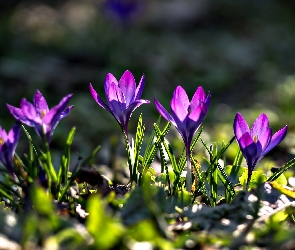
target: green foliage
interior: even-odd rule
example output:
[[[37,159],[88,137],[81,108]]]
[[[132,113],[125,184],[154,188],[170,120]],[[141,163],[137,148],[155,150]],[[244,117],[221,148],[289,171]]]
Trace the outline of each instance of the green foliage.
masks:
[[[268,181],[273,181],[280,177],[283,173],[289,169],[294,166],[295,162],[295,158],[292,159],[283,166],[271,176],[268,179]]]
[[[114,247],[120,240],[123,232],[123,227],[118,220],[107,214],[106,206],[99,196],[93,195],[89,198],[87,206],[87,210],[89,214],[86,221],[86,226],[89,232],[94,238],[94,246],[99,249],[110,249]]]
[[[169,131],[170,127],[171,127],[171,123],[168,122],[163,130],[160,134],[161,134],[160,137],[155,138],[156,136],[155,127],[154,130],[152,132],[147,145],[146,148],[143,158],[143,168],[145,169],[149,168],[153,161],[157,152],[159,143],[160,143],[161,139],[161,137],[165,137]],[[156,124],[159,125],[160,121],[160,116]]]
[[[222,155],[227,149],[231,144],[235,138],[234,136],[229,142],[228,144],[222,146],[220,150],[217,150],[217,148],[216,144],[212,147],[208,148],[206,144],[205,144],[203,140],[201,140],[203,144],[210,156],[209,160],[205,159],[207,162],[209,166],[200,180],[198,185],[194,196],[195,196],[195,198],[197,193],[204,184],[206,179],[209,178],[209,185],[211,189],[210,196],[210,202],[211,206],[215,206],[217,201],[218,190],[218,180],[221,180],[221,182],[224,186],[226,191],[228,192],[224,195],[230,195],[229,200],[230,198],[231,200],[235,193],[233,186],[229,178],[224,170],[220,165],[218,162]]]
[[[251,179],[249,185],[249,189],[251,189],[257,187],[257,185],[261,184],[261,183],[266,181],[267,180],[267,176],[262,173],[264,172],[258,171],[253,171],[252,174]],[[248,176],[248,169],[246,169],[243,173],[239,179],[241,185],[244,186],[246,185]]]
[[[32,202],[32,206],[35,208],[36,212],[42,215],[47,216],[49,216],[54,213],[52,212],[54,211],[52,201],[52,197],[51,197],[47,194],[45,190],[40,187],[36,186],[32,186],[30,192],[30,197]]]
[[[238,150],[232,165],[227,165],[227,151],[234,140],[234,136],[228,143],[214,143],[208,146],[201,137],[203,128],[199,129],[190,147],[190,160],[192,165],[193,185],[191,190],[187,191],[184,172],[187,161],[184,148],[180,155],[167,138],[171,124],[167,123],[164,128],[160,129],[160,118],[156,124],[145,146],[144,139],[145,126],[140,114],[134,140],[124,134],[127,153],[127,164],[122,167],[129,168],[131,185],[118,185],[90,165],[95,163],[95,157],[100,149],[99,145],[82,161],[78,160],[72,168],[71,150],[76,128],[72,128],[68,134],[58,168],[54,166],[48,144],[36,146],[27,130],[23,127],[29,143],[28,154],[24,154],[24,161],[20,155],[14,154],[14,164],[18,179],[14,179],[2,170],[0,177],[0,212],[2,228],[0,234],[5,235],[8,241],[22,248],[34,247],[70,249],[133,249],[137,247],[149,247],[153,249],[176,249],[210,247],[225,247],[232,249],[248,245],[258,246],[260,238],[267,239],[274,233],[278,240],[271,242],[276,246],[281,246],[286,241],[290,241],[295,232],[290,231],[288,235],[282,235],[277,225],[286,226],[285,222],[295,217],[294,202],[295,198],[294,191],[286,187],[286,179],[283,173],[294,165],[294,158],[268,178],[261,169],[253,171],[248,191],[240,191],[247,181],[248,169],[242,166],[243,157],[240,150]],[[200,146],[205,150],[208,156],[200,160],[199,153],[195,155],[198,140],[202,142]],[[254,241],[250,244],[243,239],[249,234],[254,235]],[[153,169],[153,164],[159,160],[160,173]],[[146,150],[141,152],[142,145]]]

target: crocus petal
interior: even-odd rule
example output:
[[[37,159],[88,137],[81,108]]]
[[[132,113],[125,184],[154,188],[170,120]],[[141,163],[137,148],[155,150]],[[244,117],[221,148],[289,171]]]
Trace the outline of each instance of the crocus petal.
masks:
[[[47,125],[47,129],[46,131],[50,130],[51,131],[51,135],[52,135],[54,131],[60,120],[68,115],[74,106],[75,105],[72,105],[67,108],[60,114],[59,119],[55,119],[51,122],[50,127]]]
[[[187,135],[183,136],[186,138],[188,144],[190,144],[192,140],[194,135],[200,126],[203,121],[205,117],[206,113],[203,112],[201,107],[200,107],[196,109],[195,108],[195,113],[199,113],[194,115],[194,119],[195,117],[196,119],[198,114],[198,120],[191,119],[190,117],[187,117],[184,125],[185,129],[185,134]],[[184,130],[183,128],[182,130]]]
[[[240,148],[247,162],[249,168],[253,169],[256,164],[258,159],[257,150],[257,146],[255,142],[253,140],[249,133],[245,133],[238,141]]]
[[[45,133],[47,141],[48,142],[50,142],[51,137],[53,134],[56,127],[61,119],[67,116],[74,106],[72,105],[66,108],[66,107],[72,96],[72,94],[69,94],[61,100],[61,102],[56,106],[51,109],[43,119],[42,124],[35,125],[35,129],[38,134],[42,137],[42,133]]]
[[[143,75],[140,80],[138,87],[136,89],[135,94],[134,101],[139,100],[142,94],[144,88],[145,82],[145,76]]]
[[[41,117],[37,113],[35,108],[32,103],[29,102],[24,99],[21,104],[21,109],[23,113],[27,118],[28,119],[34,123],[35,122],[40,123],[41,121]]]
[[[21,126],[20,128],[20,123],[18,122],[16,122],[12,129],[9,132],[7,136],[7,141],[10,141],[8,142],[14,146],[11,148],[15,148],[20,136]]]
[[[34,123],[25,116],[20,108],[17,108],[12,106],[8,104],[6,104],[8,109],[11,114],[15,119],[20,121],[28,126],[34,126]]]
[[[135,79],[130,71],[126,70],[119,81],[118,85],[122,92],[125,97],[126,104],[127,108],[129,105],[134,99],[136,87]]]
[[[2,146],[0,149],[0,159],[3,164],[8,170],[11,175],[14,176],[13,171],[13,156],[15,152],[15,149],[19,139],[20,133],[20,122],[17,121],[13,127],[9,132],[8,134],[0,127],[1,138],[3,141]],[[4,140],[5,136],[7,138]]]
[[[264,133],[259,136],[261,137],[258,137],[258,141],[256,143],[261,145],[261,152],[258,152],[258,154],[261,154],[266,148],[269,144],[271,140],[272,132],[272,131],[273,130],[269,129],[264,132]]]
[[[2,149],[4,145],[4,144],[7,140],[8,135],[7,134],[5,130],[0,126],[0,141],[1,139],[0,148],[0,153]]]
[[[204,119],[207,112],[207,107],[206,109],[205,103],[201,102],[203,103],[200,103],[198,107],[191,111],[193,112],[189,113],[188,118],[193,121],[198,123],[201,124],[203,120]]]
[[[209,92],[205,101],[205,104],[208,111],[210,105],[211,95]]]
[[[188,106],[186,106],[184,102],[180,99],[176,98],[172,98],[171,103],[171,108],[172,116],[176,122],[176,120],[179,120],[181,122],[183,122],[187,116],[188,114]]]
[[[72,96],[72,94],[70,94],[62,98],[62,99],[59,104],[54,107],[44,116],[43,120],[42,120],[44,124],[54,124],[60,120],[61,119],[60,115],[61,117],[62,111],[63,113],[70,100]]]
[[[137,100],[130,104],[125,111],[124,122],[123,127],[125,132],[127,132],[128,124],[129,121],[134,110],[143,104],[149,104],[150,102],[151,101],[147,100],[139,99],[141,100]]]
[[[200,103],[205,101],[206,100],[206,96],[205,92],[201,86],[199,86],[195,92],[195,93],[192,98],[190,105],[191,109],[193,110],[198,107],[199,104],[200,106]]]
[[[277,145],[285,138],[287,131],[287,126],[285,126],[285,127],[278,131],[273,135],[269,144],[265,150],[263,152],[260,158],[260,159],[264,156]]]
[[[113,75],[114,74],[109,73],[106,75],[104,87],[106,97],[107,97],[108,89],[112,83],[113,84],[118,85],[118,81],[117,80]]]
[[[201,105],[192,112],[186,119],[186,133],[189,138],[187,138],[191,141],[194,135],[202,123],[206,115],[207,111],[207,110],[204,103]]]
[[[173,95],[172,100],[174,99],[178,99],[182,104],[183,108],[187,110],[190,104],[188,97],[185,91],[181,86],[177,86],[177,87],[174,92]]]
[[[137,108],[143,104],[148,104],[151,102],[148,100],[138,99],[140,100],[137,100],[132,103],[126,108],[125,112],[127,113],[131,110],[133,111]]]
[[[103,108],[112,113],[111,109],[109,107],[105,102],[97,93],[92,86],[91,82],[89,86],[91,94],[94,99],[98,105],[99,105]]]
[[[250,133],[252,137],[257,136],[259,138],[261,134],[262,134],[269,129],[269,125],[268,118],[264,113],[257,118],[253,124],[252,129],[251,127]]]
[[[172,123],[175,127],[176,125],[176,124],[173,118],[172,117],[164,107],[158,102],[156,98],[154,98],[154,103],[156,107],[156,108],[160,114],[162,116],[168,121]]]
[[[5,130],[0,126],[0,138],[5,142],[6,141],[8,136]],[[1,142],[0,144],[1,146]]]
[[[17,145],[19,140],[21,130],[20,123],[18,122],[16,122],[12,129],[9,131],[8,136],[9,146],[8,151],[10,152],[7,152],[8,156],[7,156],[9,161],[11,162],[11,167],[13,164],[13,158],[15,151]]]
[[[143,104],[148,104],[151,102],[147,100],[145,100],[139,99],[141,100],[137,100],[130,104],[125,111],[126,119],[129,120],[133,111],[137,108]]]
[[[115,84],[111,84],[108,89],[107,92],[107,98],[111,109],[113,114],[117,117],[120,115],[124,114],[124,110],[126,109],[126,104],[122,90],[116,85]]]
[[[60,115],[60,119],[64,118],[65,117],[69,114],[72,109],[73,107],[74,109],[74,105],[72,105],[70,106],[63,111]]]
[[[248,125],[245,120],[240,113],[237,113],[235,117],[233,126],[234,132],[235,135],[237,140],[241,140],[239,139],[246,133],[250,133],[250,129],[249,129]]]
[[[69,94],[61,100],[59,104],[52,108],[44,117],[42,121],[42,123],[38,124],[35,125],[35,129],[41,138],[43,133],[45,133],[46,138],[48,143],[49,143],[52,135],[53,135],[55,127],[56,127],[60,120],[64,117],[63,114],[67,105],[70,100],[73,94]]]
[[[38,90],[37,90],[35,95],[34,96],[33,103],[39,116],[42,115],[44,116],[49,110],[47,103],[41,92]]]

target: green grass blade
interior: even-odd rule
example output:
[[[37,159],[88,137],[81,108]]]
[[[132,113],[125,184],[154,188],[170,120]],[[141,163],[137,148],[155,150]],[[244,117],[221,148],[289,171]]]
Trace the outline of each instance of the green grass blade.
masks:
[[[122,130],[125,143],[125,146],[127,154],[127,159],[129,170],[130,176],[130,180],[131,184],[133,182],[132,177],[133,179],[132,168],[132,164],[131,157],[130,146],[129,141],[125,132],[123,131],[125,130]]]
[[[34,146],[32,139],[30,135],[24,126],[22,124],[22,128],[26,135],[28,139],[29,145],[29,154],[27,158],[27,169],[28,179],[31,181],[35,179],[37,177],[38,173],[38,169],[35,164],[35,155],[38,157],[41,153],[39,150],[37,153],[37,149]]]
[[[219,160],[221,156],[227,149],[231,144],[234,141],[235,137],[233,137],[230,141],[217,152],[215,156],[213,156],[212,152],[210,150],[203,140],[201,139],[202,144],[203,144],[210,156],[211,158],[212,156],[212,160],[209,161],[213,163],[214,163]]]
[[[235,191],[233,186],[230,180],[229,179],[229,178],[224,169],[219,163],[218,166],[217,165],[219,171],[218,174],[218,176],[221,181],[225,187],[228,192],[229,192],[230,198],[231,200],[235,195]]]
[[[240,168],[242,163],[243,157],[242,153],[239,147],[238,150],[238,151],[235,157],[233,164],[233,166],[230,173],[231,178],[236,179]]]
[[[158,144],[159,144],[161,140],[161,136],[165,137],[168,132],[169,132],[171,125],[171,124],[172,123],[168,122],[162,132],[160,132],[159,138],[158,135],[156,140],[153,144],[149,152],[150,153],[144,154],[147,155],[143,160],[143,165],[144,169],[146,169],[150,166],[154,159],[158,149]],[[154,132],[156,136],[155,129],[155,123],[154,125]],[[159,125],[157,124],[156,124],[157,126]]]
[[[154,124],[155,132],[157,137],[161,139],[160,140],[166,151],[171,162],[173,170],[175,173],[179,173],[178,171],[179,169],[174,155],[172,150],[171,146],[169,147],[166,142],[165,139],[165,138],[161,132],[157,124]]]
[[[60,189],[61,191],[59,196],[58,199],[59,202],[63,201],[65,195],[67,191],[74,181],[79,173],[80,173],[81,169],[80,167],[79,169],[79,161],[78,161],[73,171],[71,176],[67,181],[64,188]]]
[[[134,158],[133,175],[133,179],[136,180],[136,184],[138,182],[137,179],[138,170],[139,166],[138,167],[139,161],[139,159],[141,147],[143,142],[145,127],[142,122],[142,113],[139,118],[136,134],[135,139],[135,148],[133,149],[134,151]]]
[[[1,181],[0,184],[0,191],[1,189],[3,190],[7,193],[12,193],[18,197],[19,198],[21,198],[20,193],[12,188],[13,187]]]
[[[148,157],[151,153],[153,150],[154,142],[156,135],[155,136],[155,131],[153,130],[150,136],[147,144],[146,147],[143,157],[143,162],[145,163],[148,158]],[[161,116],[160,115],[156,123],[159,126],[161,120]]]
[[[211,200],[211,206],[216,206],[217,198],[217,194],[218,176],[218,172],[216,167],[212,172],[210,176],[210,183],[211,193],[211,197],[210,202]],[[212,158],[218,154],[217,150],[217,146],[216,143],[214,143],[211,148],[211,152],[213,152],[214,153],[210,154],[210,158]],[[214,164],[216,164],[215,162]]]
[[[212,153],[210,150],[203,140],[201,138],[202,143],[208,152],[210,156],[210,159],[209,166],[197,188],[196,191],[200,190],[201,186],[200,183],[204,182],[213,171],[215,171],[219,164],[218,163],[218,158],[219,160],[221,156],[227,149],[231,144],[234,141],[235,137],[233,137],[228,143],[217,152],[215,156],[214,157]],[[226,183],[225,187],[229,187],[228,186],[234,190],[232,184],[229,179],[228,176],[226,179],[225,177]],[[227,176],[225,172],[222,174],[225,176]],[[206,159],[205,159],[205,160],[209,161]]]
[[[276,180],[279,176],[289,169],[295,165],[295,158],[293,158],[277,171],[271,176],[269,177],[267,181],[272,181]]]
[[[2,189],[0,189],[0,196],[1,196],[7,199],[13,204],[15,204],[18,208],[19,206],[13,198],[12,196]]]
[[[88,164],[90,164],[90,163],[95,156],[96,156],[99,151],[101,147],[101,145],[98,145],[91,153],[88,157],[85,158],[81,164],[82,167]]]
[[[170,193],[171,195],[171,186],[169,172],[168,166],[167,162],[165,158],[165,154],[164,151],[163,146],[161,143],[158,148],[160,152],[161,159],[161,163],[162,169],[164,169],[166,172],[166,181],[168,184],[169,195]]]
[[[186,163],[186,159],[185,146],[183,150],[178,164],[180,169],[180,171],[181,173]],[[198,132],[191,144],[190,148],[190,152],[192,152],[195,146],[198,141],[203,130],[203,127],[201,127]]]
[[[58,187],[61,185],[62,181],[66,182],[67,178],[68,178],[68,174],[70,162],[70,153],[71,147],[75,133],[76,129],[74,126],[70,131],[67,138],[66,143],[66,145],[62,156],[61,157],[61,162],[58,173],[57,179]]]

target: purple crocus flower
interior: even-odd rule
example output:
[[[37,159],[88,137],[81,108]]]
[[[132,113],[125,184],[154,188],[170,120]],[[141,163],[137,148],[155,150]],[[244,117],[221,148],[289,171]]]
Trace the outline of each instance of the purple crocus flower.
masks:
[[[202,87],[198,87],[190,103],[186,93],[184,89],[179,85],[175,90],[173,94],[170,106],[171,108],[171,116],[168,112],[157,100],[155,97],[154,101],[155,105],[158,111],[163,117],[174,125],[177,129],[181,135],[184,141],[186,147],[188,151],[194,135],[197,130],[203,121],[207,113],[209,107],[210,101],[210,93],[207,97],[205,92]]]
[[[51,109],[49,109],[47,103],[45,99],[39,90],[37,90],[33,100],[33,104],[29,102],[24,98],[20,104],[20,109],[7,104],[7,106],[10,112],[14,117],[16,119],[25,124],[29,126],[34,127],[38,135],[42,138],[44,134],[48,143],[50,142],[50,139],[53,134],[56,127],[60,120],[68,115],[73,106],[66,107],[72,96],[72,94],[68,95],[61,100],[60,103]]]
[[[20,123],[16,122],[12,129],[11,129],[7,134],[5,130],[0,127],[0,159],[3,164],[8,170],[11,175],[14,176],[13,171],[13,158],[15,151],[20,135]]]
[[[209,107],[210,101],[210,93],[206,96],[205,92],[201,86],[198,87],[190,103],[186,93],[184,89],[179,85],[175,90],[173,94],[170,106],[171,108],[171,116],[168,112],[157,100],[155,97],[154,101],[155,105],[158,111],[163,117],[174,125],[183,138],[186,149],[186,153],[188,162],[187,177],[187,190],[190,191],[191,185],[191,177],[190,154],[190,146],[194,135],[197,130],[203,121],[207,113]]]
[[[247,186],[246,184],[247,190],[250,181],[253,170],[259,160],[263,158],[266,154],[282,141],[286,135],[287,131],[287,126],[286,126],[274,134],[272,136],[272,131],[269,125],[268,117],[264,113],[259,116],[255,121],[251,129],[250,130],[247,123],[240,113],[237,113],[234,120],[233,126],[236,139],[240,147],[241,151],[247,162],[248,168],[248,173]]]
[[[138,99],[140,98],[144,88],[144,84],[145,80],[144,75],[142,76],[138,86],[136,89],[136,83],[134,77],[130,71],[126,70],[119,81],[110,73],[108,73],[105,80],[104,89],[108,104],[99,96],[90,83],[90,91],[95,101],[103,108],[111,113],[115,118],[124,132],[128,137],[128,123],[133,111],[142,104],[151,103],[147,100]]]

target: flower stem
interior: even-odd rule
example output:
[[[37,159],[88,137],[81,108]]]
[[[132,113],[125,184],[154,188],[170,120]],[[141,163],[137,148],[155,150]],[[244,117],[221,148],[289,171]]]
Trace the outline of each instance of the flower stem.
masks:
[[[47,143],[46,157],[49,170],[51,177],[53,181],[53,182],[57,182],[57,176],[54,168],[52,164],[50,151],[49,150],[48,144]]]
[[[246,191],[248,191],[249,186],[251,178],[252,173],[253,172],[248,169],[248,176],[246,185],[245,190]]]
[[[45,154],[47,163],[47,170],[46,172],[50,174],[50,178],[53,182],[57,182],[57,175],[55,170],[52,164],[51,156],[49,146],[49,144],[46,137],[45,133],[43,133],[43,138]]]
[[[189,149],[186,149],[187,153],[186,151],[187,159],[187,168],[186,183],[186,190],[189,192],[191,192],[192,182],[192,174],[191,167],[190,152],[190,147],[186,147]]]
[[[131,186],[134,180],[133,166],[132,164],[133,160],[130,158],[133,157],[133,153],[130,152],[133,150],[130,146],[130,143],[128,138],[128,134],[122,127],[122,130],[125,142],[127,153],[127,158],[128,164],[130,175],[130,180]]]

